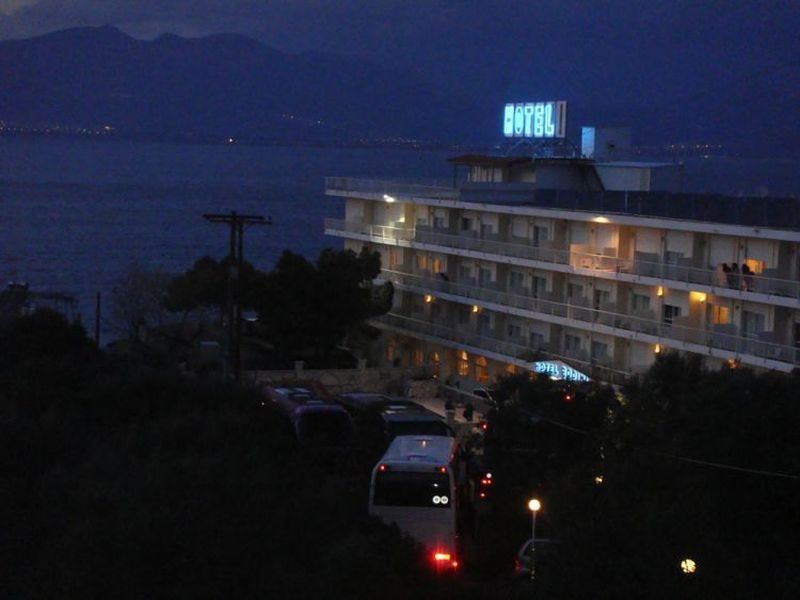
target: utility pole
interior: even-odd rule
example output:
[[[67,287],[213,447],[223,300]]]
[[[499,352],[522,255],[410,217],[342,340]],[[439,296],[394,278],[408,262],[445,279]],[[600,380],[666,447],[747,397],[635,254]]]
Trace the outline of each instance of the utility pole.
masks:
[[[229,225],[230,230],[226,309],[228,330],[226,350],[226,358],[229,371],[237,382],[240,378],[241,362],[241,287],[240,276],[243,263],[243,241],[245,226],[254,225],[272,225],[272,218],[258,215],[243,215],[232,211],[228,214],[203,214],[204,219],[212,223],[221,223]]]

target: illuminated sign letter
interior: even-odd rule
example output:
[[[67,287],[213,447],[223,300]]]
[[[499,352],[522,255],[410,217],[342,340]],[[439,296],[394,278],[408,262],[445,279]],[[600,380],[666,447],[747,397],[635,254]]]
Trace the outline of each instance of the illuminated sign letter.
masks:
[[[524,137],[532,137],[532,119],[534,111],[534,104],[530,103],[526,103],[523,110],[525,116]]]
[[[536,103],[534,106],[534,126],[533,130],[534,136],[538,138],[543,137],[544,133],[544,105],[541,103]]]
[[[554,137],[556,126],[555,128],[554,113],[554,102],[549,102],[545,104],[544,111],[544,135],[549,138]]]
[[[524,132],[524,118],[523,105],[518,103],[515,107],[514,124],[514,133],[515,137],[522,137]]]
[[[504,118],[503,125],[503,132],[506,137],[513,137],[514,133],[514,104],[505,104]]]

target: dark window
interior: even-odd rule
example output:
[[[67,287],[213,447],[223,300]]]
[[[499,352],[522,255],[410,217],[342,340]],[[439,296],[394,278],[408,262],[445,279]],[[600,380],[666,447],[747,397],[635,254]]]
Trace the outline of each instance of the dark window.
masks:
[[[681,313],[681,309],[680,307],[664,304],[662,310],[663,320],[662,318],[664,324],[671,325],[676,318],[680,317]]]
[[[450,478],[447,473],[429,472],[403,472],[390,470],[376,474],[374,494],[374,504],[384,506],[396,506],[442,508],[450,508],[453,502],[450,486]]]

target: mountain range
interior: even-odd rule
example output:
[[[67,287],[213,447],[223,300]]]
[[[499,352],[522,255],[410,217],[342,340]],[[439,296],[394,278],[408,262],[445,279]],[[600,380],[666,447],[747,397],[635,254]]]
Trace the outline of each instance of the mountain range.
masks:
[[[239,34],[219,34],[201,38],[184,38],[169,34],[147,41],[133,38],[112,26],[68,29],[28,39],[0,41],[0,122],[25,127],[107,129],[122,135],[154,137],[227,137],[287,143],[421,140],[436,143],[493,145],[500,141],[501,114],[504,102],[539,100],[534,77],[529,86],[502,89],[476,74],[473,81],[436,80],[419,69],[387,67],[359,59],[312,52],[288,54]],[[724,152],[763,156],[800,155],[800,61],[790,61],[743,79],[711,81],[704,89],[658,104],[587,106],[580,98],[570,99],[569,130],[577,142],[581,125],[631,125],[635,142],[642,146],[690,143],[720,145]]]
[[[239,34],[220,34],[202,38],[183,38],[168,34],[151,41],[136,40],[111,26],[69,29],[29,39],[0,42],[0,121],[28,126],[100,129],[107,126],[122,134],[163,136],[183,135],[247,137],[281,141],[355,140],[360,138],[415,137],[448,139],[458,123],[441,91],[413,72],[381,67],[364,61],[316,53],[286,54]]]

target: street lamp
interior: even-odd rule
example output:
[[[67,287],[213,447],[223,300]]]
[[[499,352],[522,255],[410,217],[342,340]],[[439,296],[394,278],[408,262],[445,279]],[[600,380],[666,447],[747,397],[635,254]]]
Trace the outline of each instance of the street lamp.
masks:
[[[684,558],[680,564],[681,569],[684,574],[694,574],[697,569],[697,563],[693,559],[689,558]]]
[[[531,581],[535,580],[535,563],[536,523],[536,514],[541,508],[541,502],[535,498],[531,498],[528,503],[528,508],[531,512],[532,517],[531,542],[531,551],[530,574]]]

